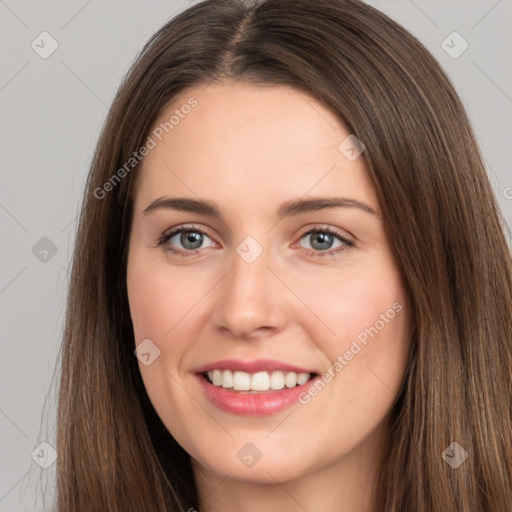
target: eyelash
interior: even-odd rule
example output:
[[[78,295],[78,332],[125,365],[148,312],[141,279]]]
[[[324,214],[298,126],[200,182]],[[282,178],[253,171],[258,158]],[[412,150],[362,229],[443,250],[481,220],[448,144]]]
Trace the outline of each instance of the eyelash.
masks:
[[[313,233],[327,233],[339,239],[343,244],[343,245],[335,249],[324,251],[315,251],[310,249],[306,249],[307,252],[315,257],[334,256],[341,252],[353,247],[354,243],[344,237],[335,229],[328,227],[322,227],[318,228],[316,227],[304,233],[300,236],[299,240]],[[158,246],[162,246],[170,239],[177,234],[184,232],[196,232],[207,236],[211,238],[205,231],[193,225],[187,225],[185,226],[180,226],[169,233],[162,235],[159,239]],[[200,249],[185,251],[173,249],[170,245],[164,249],[171,253],[183,257],[189,257],[194,255],[201,250]]]

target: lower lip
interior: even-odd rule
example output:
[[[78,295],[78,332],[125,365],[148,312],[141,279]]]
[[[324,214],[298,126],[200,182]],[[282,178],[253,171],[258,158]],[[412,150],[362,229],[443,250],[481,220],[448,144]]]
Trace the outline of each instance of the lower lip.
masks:
[[[320,377],[316,376],[302,385],[295,386],[294,388],[286,388],[266,393],[254,393],[238,392],[211,384],[203,375],[196,375],[206,395],[212,403],[222,410],[226,412],[243,416],[260,416],[274,414],[279,412],[298,403],[298,397],[302,392],[306,392],[309,387]]]

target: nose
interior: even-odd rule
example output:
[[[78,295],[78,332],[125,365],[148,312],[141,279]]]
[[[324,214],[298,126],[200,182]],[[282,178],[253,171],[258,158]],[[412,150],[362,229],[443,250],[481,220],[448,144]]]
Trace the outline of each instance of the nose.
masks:
[[[287,288],[276,275],[277,273],[272,267],[269,255],[265,250],[254,261],[250,262],[235,252],[232,259],[232,267],[217,288],[217,293],[214,320],[216,327],[226,335],[239,339],[261,338],[275,334],[285,328],[289,318]]]

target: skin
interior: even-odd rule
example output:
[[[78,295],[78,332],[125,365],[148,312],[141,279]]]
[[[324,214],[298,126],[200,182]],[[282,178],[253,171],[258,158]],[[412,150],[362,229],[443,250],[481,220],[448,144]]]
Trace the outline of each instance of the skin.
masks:
[[[315,510],[356,512],[370,510],[372,489],[392,406],[401,387],[407,366],[411,334],[410,306],[398,268],[385,233],[379,202],[362,157],[350,162],[337,147],[350,133],[332,112],[310,96],[287,87],[226,82],[189,88],[163,110],[154,127],[165,121],[192,96],[199,103],[145,156],[136,192],[127,271],[128,294],[136,345],[149,338],[161,353],[148,367],[138,362],[148,395],[167,429],[190,455],[198,488],[200,512]],[[244,417],[221,411],[206,398],[194,374],[196,367],[225,358],[245,359],[267,358],[288,362],[321,374],[349,349],[357,335],[374,324],[397,302],[402,308],[307,405],[298,403],[279,413],[263,417]],[[340,196],[370,205],[375,215],[357,208],[331,208],[278,219],[277,210],[285,200]],[[160,208],[144,215],[144,208],[161,196],[214,200],[223,218]],[[192,223],[206,232],[201,247],[190,257],[180,257],[165,249],[171,246],[176,250],[195,252],[181,243],[179,234],[160,246],[157,241],[172,228]],[[355,244],[333,255],[321,254],[339,249],[343,243],[335,236],[319,247],[309,230],[330,227]],[[264,252],[250,264],[235,251],[247,236],[254,237]],[[236,453],[250,441],[263,455],[255,465],[246,468]]]

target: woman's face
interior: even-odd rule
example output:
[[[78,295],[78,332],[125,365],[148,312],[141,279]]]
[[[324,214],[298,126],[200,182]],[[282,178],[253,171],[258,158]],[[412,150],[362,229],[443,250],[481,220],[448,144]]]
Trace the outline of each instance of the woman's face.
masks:
[[[152,129],[136,195],[127,269],[128,296],[135,337],[141,374],[152,404],[170,433],[192,457],[195,471],[246,481],[276,483],[336,468],[347,470],[353,479],[375,465],[375,456],[406,371],[411,331],[410,308],[398,268],[385,234],[381,209],[358,146],[338,119],[314,98],[291,88],[230,83],[191,87],[164,110]]]

